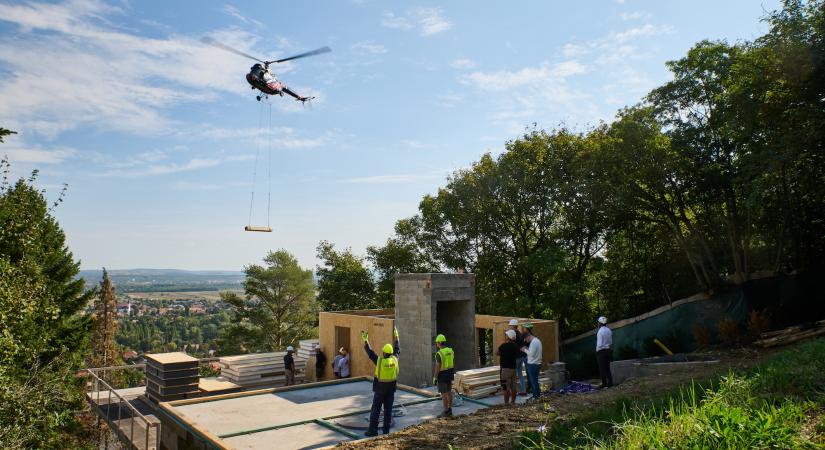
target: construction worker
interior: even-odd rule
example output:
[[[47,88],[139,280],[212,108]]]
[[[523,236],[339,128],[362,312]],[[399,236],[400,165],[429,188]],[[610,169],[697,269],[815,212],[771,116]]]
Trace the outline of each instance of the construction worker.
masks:
[[[368,430],[364,434],[371,437],[377,435],[378,423],[379,416],[383,406],[384,419],[383,424],[383,434],[389,434],[392,418],[392,409],[399,370],[399,365],[397,357],[400,351],[397,328],[393,328],[394,344],[387,343],[383,347],[381,356],[377,355],[371,348],[367,331],[361,331],[361,336],[364,342],[364,348],[370,360],[376,365],[373,382],[373,399]]]
[[[433,384],[437,384],[438,391],[442,397],[443,411],[438,417],[448,417],[452,416],[452,404],[453,400],[452,387],[452,382],[454,378],[454,352],[446,343],[446,337],[442,334],[438,334],[435,340],[437,351],[435,355],[435,370],[433,380]]]
[[[324,377],[325,368],[327,359],[322,347],[318,346],[316,351],[315,358],[316,381],[322,381]]]
[[[508,329],[505,333],[505,342],[499,346],[496,355],[499,356],[500,376],[501,383],[504,393],[504,405],[516,404],[516,362],[521,352],[516,342],[516,330]]]
[[[518,381],[518,396],[527,396],[525,371],[526,361],[526,353],[520,352],[516,359],[515,373]],[[519,349],[525,345],[523,335],[518,329],[519,319],[511,319],[508,324],[509,325],[509,329],[514,331],[516,336],[514,342]]]
[[[541,396],[541,390],[538,380],[542,363],[542,345],[539,339],[531,333],[533,326],[530,322],[523,325],[524,331],[524,340],[527,345],[521,349],[527,354],[527,370],[528,380],[531,387],[532,395],[532,399],[537,401]]]
[[[285,386],[290,386],[294,384],[295,372],[295,365],[293,355],[294,349],[291,345],[286,348],[287,352],[283,359],[284,363],[285,381]]]
[[[597,319],[597,326],[596,359],[602,382],[599,388],[607,388],[612,387],[613,383],[611,370],[610,370],[612,338],[612,332],[607,325],[607,318],[602,316]]]

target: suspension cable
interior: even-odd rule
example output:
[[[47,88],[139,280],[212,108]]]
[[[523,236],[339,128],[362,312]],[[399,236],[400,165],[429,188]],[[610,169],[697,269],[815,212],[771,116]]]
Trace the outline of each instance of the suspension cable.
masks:
[[[253,171],[250,206],[249,210],[248,225],[252,227],[252,219],[256,182],[257,170],[259,155],[261,148],[260,135],[262,130],[263,122],[263,103],[261,102],[259,110],[258,130],[257,131],[258,136],[256,136],[256,152],[254,166]]]

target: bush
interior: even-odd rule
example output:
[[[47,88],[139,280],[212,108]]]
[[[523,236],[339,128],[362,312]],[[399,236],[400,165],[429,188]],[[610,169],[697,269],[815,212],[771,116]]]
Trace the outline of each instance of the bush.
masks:
[[[737,322],[729,318],[725,318],[719,322],[718,327],[720,340],[725,344],[729,345],[739,343],[742,338],[739,325]]]
[[[758,337],[762,333],[769,330],[770,326],[770,317],[767,309],[760,310],[762,311],[751,310],[749,314],[748,320],[746,325],[749,332],[755,336],[753,337]]]

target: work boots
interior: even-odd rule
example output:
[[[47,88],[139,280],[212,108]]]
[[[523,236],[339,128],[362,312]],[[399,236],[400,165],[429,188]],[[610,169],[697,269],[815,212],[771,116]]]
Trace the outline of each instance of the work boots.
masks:
[[[448,408],[450,409],[445,410],[437,416],[439,418],[450,417],[453,415],[452,410],[452,408]]]

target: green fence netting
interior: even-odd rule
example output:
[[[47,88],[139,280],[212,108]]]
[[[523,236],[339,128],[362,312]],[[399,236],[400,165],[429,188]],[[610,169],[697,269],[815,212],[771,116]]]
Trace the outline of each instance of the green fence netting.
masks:
[[[718,342],[719,336],[718,325],[722,320],[730,319],[742,325],[746,322],[749,310],[748,303],[741,288],[731,288],[709,298],[679,305],[656,315],[613,329],[613,360],[638,358],[663,355],[662,350],[655,346],[652,339],[657,338],[674,352],[689,352],[698,349],[696,333],[705,333],[711,342]],[[595,356],[595,334],[562,345],[562,358],[573,377],[579,377],[591,375],[597,372]]]

